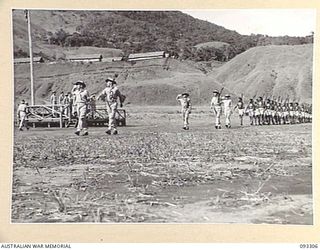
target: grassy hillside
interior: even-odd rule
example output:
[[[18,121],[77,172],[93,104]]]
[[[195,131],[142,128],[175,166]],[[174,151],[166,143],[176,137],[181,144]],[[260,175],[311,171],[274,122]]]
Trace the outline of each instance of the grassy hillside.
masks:
[[[185,59],[194,59],[199,60],[199,56],[192,54],[192,48],[196,45],[202,43],[222,42],[230,44],[230,49],[228,49],[228,59],[250,48],[258,45],[277,44],[302,44],[312,42],[312,37],[268,37],[261,35],[244,36],[220,26],[194,18],[188,15],[178,11],[80,11],[70,10],[66,11],[54,10],[31,10],[32,24],[32,32],[35,50],[35,54],[39,54],[43,55],[49,59],[54,60],[61,57],[59,54],[64,53],[65,48],[70,47],[81,47],[85,46],[118,49],[122,51],[126,54],[134,52],[141,52],[163,50],[178,54]],[[28,55],[27,38],[27,24],[23,10],[13,10],[13,25],[14,51],[16,58]],[[200,60],[211,60],[215,58],[219,60],[226,60],[220,56],[213,57],[200,56]],[[57,46],[48,48],[47,45],[54,45]],[[58,57],[53,54],[58,53]]]
[[[221,85],[206,77],[199,65],[186,61],[159,59],[160,60],[138,62],[134,64],[123,62],[118,62],[110,63],[104,62],[88,64],[74,63],[40,64],[35,64],[35,89],[36,103],[47,103],[50,95],[53,90],[57,91],[58,93],[62,91],[66,92],[71,90],[73,82],[77,80],[84,80],[90,93],[99,93],[105,86],[105,78],[118,74],[118,84],[120,88],[127,97],[127,102],[134,104],[169,105],[176,104],[175,98],[177,94],[187,91],[190,92],[194,103],[201,104],[207,104],[211,97],[212,90],[216,88],[221,88]],[[14,73],[16,100],[24,98],[29,101],[30,97],[30,86],[29,65],[15,65]]]
[[[219,82],[237,94],[243,93],[248,97],[255,95],[261,95],[266,94],[276,96],[289,96],[291,100],[294,99],[311,103],[312,93],[312,74],[313,52],[313,47],[310,43],[309,45],[285,46],[266,46],[253,48],[237,56],[210,74],[209,77]]]

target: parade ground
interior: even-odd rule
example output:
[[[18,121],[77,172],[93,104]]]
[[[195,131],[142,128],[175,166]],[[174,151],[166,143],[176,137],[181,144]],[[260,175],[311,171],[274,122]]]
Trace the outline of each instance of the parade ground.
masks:
[[[90,127],[88,136],[78,136],[74,134],[76,128],[32,128],[22,131],[15,128],[14,135],[14,147],[12,195],[12,222],[30,223],[77,222],[90,223],[94,222],[107,223],[209,223],[300,224],[313,225],[312,161],[312,124],[250,126],[248,117],[244,117],[244,126],[240,126],[236,111],[232,116],[231,128],[227,129],[222,116],[222,129],[217,130],[214,126],[214,118],[208,107],[195,105],[190,116],[190,130],[184,130],[179,106],[129,106],[125,106],[127,113],[127,126],[118,128],[119,135],[107,135],[104,127]]]

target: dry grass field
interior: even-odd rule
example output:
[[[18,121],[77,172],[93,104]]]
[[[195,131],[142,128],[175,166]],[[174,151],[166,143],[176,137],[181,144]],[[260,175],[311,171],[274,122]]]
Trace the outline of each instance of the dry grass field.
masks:
[[[213,116],[206,107],[195,107],[190,119],[190,131],[183,130],[178,106],[147,106],[126,106],[128,113],[128,126],[119,128],[119,135],[111,136],[104,133],[105,128],[90,128],[89,137],[77,137],[74,133],[74,129],[39,128],[21,132],[15,130],[12,201],[12,222],[17,223],[183,223],[257,223],[280,224],[313,224],[312,177],[312,124],[249,127],[247,116],[243,127],[238,126],[237,115],[233,115],[232,129],[215,130],[213,124]]]

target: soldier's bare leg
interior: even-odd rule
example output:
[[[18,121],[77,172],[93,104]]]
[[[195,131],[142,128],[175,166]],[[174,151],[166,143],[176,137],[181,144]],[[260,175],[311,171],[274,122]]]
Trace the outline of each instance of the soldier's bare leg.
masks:
[[[187,131],[189,128],[189,112],[187,109],[184,113],[184,127]]]
[[[83,135],[88,135],[87,127],[86,116],[87,111],[86,109],[86,105],[79,105],[77,108],[78,121],[77,130],[75,133],[76,135],[80,135],[80,133],[83,129],[84,133]]]
[[[113,130],[113,134],[117,134],[118,133],[116,127],[116,120],[115,118],[117,110],[117,103],[113,103],[115,104],[107,105],[108,116],[109,118],[108,130],[106,132],[107,134],[111,134]]]

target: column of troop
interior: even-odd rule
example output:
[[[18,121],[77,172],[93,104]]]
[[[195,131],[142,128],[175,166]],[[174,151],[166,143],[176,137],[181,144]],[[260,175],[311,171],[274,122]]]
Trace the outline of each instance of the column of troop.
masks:
[[[276,99],[272,97],[269,98],[261,96],[256,99],[252,98],[249,101],[245,106],[243,99],[243,95],[239,96],[235,106],[233,108],[230,94],[225,94],[222,98],[223,87],[220,91],[216,90],[213,91],[213,96],[211,100],[210,106],[215,118],[215,129],[221,129],[221,117],[224,113],[225,119],[225,128],[231,128],[231,115],[237,108],[240,124],[240,126],[243,126],[243,120],[244,116],[249,116],[250,125],[280,125],[289,124],[308,123],[312,121],[312,106],[307,104],[299,104],[299,102],[290,102],[289,98],[284,99],[280,97]],[[189,115],[191,112],[191,99],[188,93],[178,94],[176,99],[180,102],[182,109],[183,129],[189,129]]]

